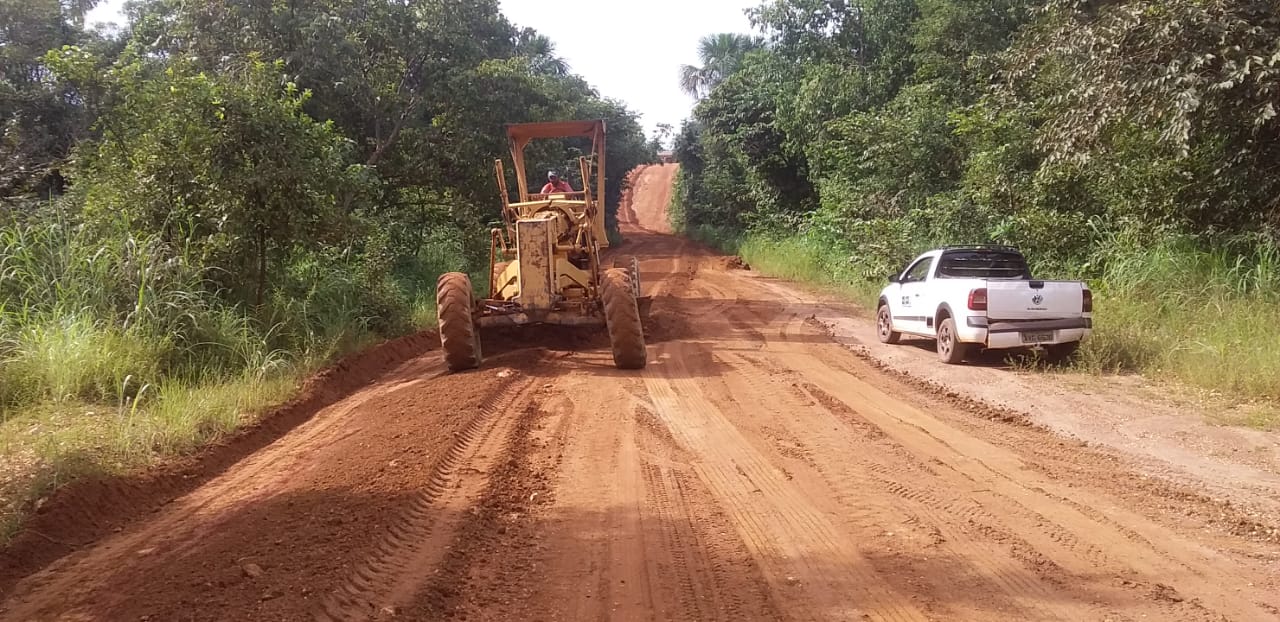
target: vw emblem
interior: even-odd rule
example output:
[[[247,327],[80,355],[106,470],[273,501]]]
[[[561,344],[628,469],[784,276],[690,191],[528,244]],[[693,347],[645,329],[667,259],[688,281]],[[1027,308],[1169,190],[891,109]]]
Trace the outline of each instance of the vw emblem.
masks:
[[[1033,305],[1040,306],[1044,299],[1041,294],[1036,294],[1031,298]]]

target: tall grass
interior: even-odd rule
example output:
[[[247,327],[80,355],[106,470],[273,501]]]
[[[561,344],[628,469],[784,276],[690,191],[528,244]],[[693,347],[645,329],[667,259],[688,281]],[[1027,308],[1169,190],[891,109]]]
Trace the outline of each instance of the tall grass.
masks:
[[[415,273],[431,266],[410,265],[400,281],[345,253],[331,256],[296,255],[281,270],[267,304],[257,308],[238,302],[217,284],[235,279],[214,271],[183,242],[119,231],[90,231],[63,218],[51,208],[37,218],[0,220],[0,474],[0,537],[15,526],[30,502],[53,486],[87,472],[114,472],[192,449],[228,433],[274,403],[284,400],[303,376],[338,355],[370,344],[377,337],[402,334],[434,318],[434,297],[416,290],[419,282],[433,284],[434,276]],[[444,263],[437,255],[449,250],[435,247],[423,249],[427,263]]]
[[[120,396],[126,378],[157,378],[162,357],[169,345],[164,337],[148,338],[137,332],[110,325],[85,315],[68,315],[61,317],[46,315],[36,322],[20,326],[8,337],[9,353],[0,365],[0,404],[8,410],[43,399],[58,401],[81,399],[93,401],[110,401]]]
[[[798,235],[790,237],[762,234],[753,234],[744,236],[739,245],[739,254],[746,262],[764,273],[790,280],[810,282],[826,288],[845,292],[864,305],[873,305],[883,284],[869,280],[848,253],[836,246],[823,242],[815,236]]]
[[[126,376],[153,382],[177,345],[173,340],[174,329],[184,322],[181,314],[190,312],[194,287],[199,285],[198,272],[189,269],[181,256],[161,260],[156,241],[124,237],[111,244],[89,245],[82,243],[84,233],[56,219],[32,224],[12,222],[0,229],[0,356],[0,418],[8,418],[15,411],[38,401],[78,399],[112,401],[120,397]]]
[[[1082,354],[1082,364],[1097,371],[1131,370],[1168,377],[1207,389],[1253,397],[1280,399],[1280,281],[1280,246],[1263,239],[1231,249],[1205,250],[1189,238],[1171,238],[1153,244],[1110,248],[1103,278],[1096,284],[1096,331]]]

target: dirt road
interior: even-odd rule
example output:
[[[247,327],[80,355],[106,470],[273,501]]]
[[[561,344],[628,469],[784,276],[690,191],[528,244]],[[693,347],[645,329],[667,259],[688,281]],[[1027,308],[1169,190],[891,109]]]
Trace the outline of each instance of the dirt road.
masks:
[[[486,365],[476,372],[445,376],[437,351],[421,352],[137,521],[3,586],[3,620],[894,620],[1280,620],[1280,544],[1273,527],[1204,494],[1192,483],[1149,477],[1124,455],[1057,436],[1016,416],[906,382],[832,340],[812,317],[820,304],[790,288],[728,267],[725,259],[663,232],[674,166],[640,173],[633,203],[621,215],[630,242],[621,250],[640,256],[643,285],[656,298],[648,326],[650,365],[640,373],[614,370],[603,337],[554,328],[485,335]]]

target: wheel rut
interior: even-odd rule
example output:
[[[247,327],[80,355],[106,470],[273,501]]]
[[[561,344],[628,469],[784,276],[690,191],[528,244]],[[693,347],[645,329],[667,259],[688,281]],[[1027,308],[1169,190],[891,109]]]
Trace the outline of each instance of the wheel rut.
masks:
[[[1145,595],[1146,606],[1163,615],[1199,617],[1205,608],[1231,616],[1251,617],[1260,613],[1253,604],[1242,603],[1204,582],[1207,567],[1220,576],[1232,576],[1234,567],[1220,563],[1220,554],[1182,543],[1181,537],[1165,530],[1160,546],[1145,535],[1161,528],[1122,508],[1111,506],[1105,517],[1092,508],[1109,507],[1106,502],[1074,485],[1066,485],[1026,469],[1013,452],[966,434],[908,405],[896,404],[878,388],[837,372],[808,354],[782,357],[787,363],[861,419],[872,422],[923,459],[949,466],[943,485],[922,488],[903,483],[899,489],[929,503],[949,503],[937,497],[941,491],[963,486],[973,491],[967,496],[982,507],[1000,508],[1000,521],[1005,527],[989,534],[1006,542],[1025,564],[1054,573],[1058,567],[1065,571],[1068,585],[1088,585],[1084,579],[1104,568],[1126,578],[1120,588],[1094,582],[1091,589],[1110,596],[1109,602],[1122,603],[1134,590]],[[1172,576],[1186,577],[1195,593],[1173,598],[1149,597],[1159,592],[1150,587]],[[971,514],[990,525],[994,515]],[[1100,463],[1096,476],[1105,476],[1106,466]]]
[[[763,579],[741,540],[733,535],[733,527],[692,468],[694,458],[684,453],[648,407],[638,405],[635,416],[651,423],[642,423],[638,438],[642,456],[647,514],[651,516],[646,522],[655,533],[654,539],[660,543],[661,555],[655,555],[650,570],[670,599],[680,604],[673,616],[678,619],[731,621],[779,615],[764,588]],[[730,570],[756,569],[745,576],[759,579],[745,583]]]
[[[783,595],[787,608],[804,619],[826,619],[860,615],[873,620],[924,620],[928,617],[875,573],[870,562],[832,526],[828,518],[786,481],[786,477],[752,446],[718,408],[704,398],[683,361],[691,357],[689,352],[670,352],[660,370],[645,369],[644,379],[656,411],[683,447],[700,458],[695,469],[731,517],[767,577],[774,593]]]
[[[520,402],[534,380],[510,378],[499,390],[484,400],[435,468],[425,478],[425,486],[409,503],[403,514],[391,524],[377,546],[373,556],[359,564],[341,585],[324,599],[313,617],[322,622],[369,619],[392,615],[421,588],[423,577],[443,560],[448,544],[466,517],[466,508],[482,492],[488,481],[487,475],[500,458],[516,418],[511,412],[520,408]]]
[[[903,495],[904,482],[926,482],[945,491],[951,484],[939,482],[935,468],[916,458],[875,426],[863,420],[848,421],[832,412],[833,420],[824,425],[789,425],[787,434],[810,449],[809,459],[799,466],[817,473],[825,487],[816,489],[813,496],[825,495],[840,506],[843,529],[876,535],[876,545],[890,552],[899,547],[894,540],[907,537],[918,541],[939,564],[956,568],[970,567],[970,572],[953,574],[947,581],[934,584],[927,593],[934,611],[946,611],[952,616],[964,616],[964,603],[946,595],[965,589],[989,594],[990,603],[1027,619],[1077,619],[1082,613],[1078,608],[1064,607],[1056,602],[1057,584],[1043,584],[1033,568],[1025,567],[1005,552],[1008,539],[990,536],[1003,533],[993,516],[983,521],[940,499]],[[738,357],[730,390],[742,404],[764,405],[782,411],[789,410],[779,396],[789,395],[831,413],[830,398],[811,385],[759,369],[745,357]],[[813,455],[828,457],[844,453],[849,446],[859,447],[847,460],[813,459]],[[919,577],[922,573],[910,573],[914,560],[907,560],[908,568],[897,569]],[[884,576],[897,577],[893,569],[881,569]]]

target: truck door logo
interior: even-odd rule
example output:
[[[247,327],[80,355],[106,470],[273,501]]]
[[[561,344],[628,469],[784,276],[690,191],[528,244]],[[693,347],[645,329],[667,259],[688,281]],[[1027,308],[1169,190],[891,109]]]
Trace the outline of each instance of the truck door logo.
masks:
[[[910,306],[910,297],[908,296],[902,296],[901,301],[902,299],[902,305],[905,306]]]
[[[1034,306],[1040,306],[1044,299],[1041,294],[1034,294],[1031,300]]]

